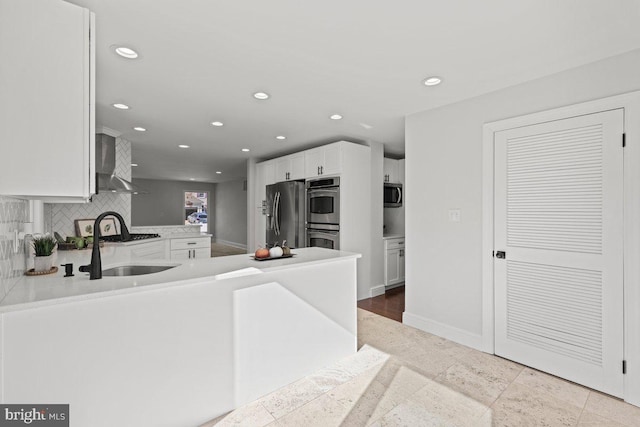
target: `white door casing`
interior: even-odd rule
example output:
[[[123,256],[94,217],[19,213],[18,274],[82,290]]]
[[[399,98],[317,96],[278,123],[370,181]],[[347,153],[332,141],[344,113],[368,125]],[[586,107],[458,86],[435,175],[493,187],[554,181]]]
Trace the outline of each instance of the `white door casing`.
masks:
[[[502,130],[494,134],[494,249],[506,253],[505,259],[494,259],[495,330],[495,353],[616,396],[623,396],[623,377],[622,373],[623,347],[623,152],[621,140],[624,129],[624,110],[618,109]]]

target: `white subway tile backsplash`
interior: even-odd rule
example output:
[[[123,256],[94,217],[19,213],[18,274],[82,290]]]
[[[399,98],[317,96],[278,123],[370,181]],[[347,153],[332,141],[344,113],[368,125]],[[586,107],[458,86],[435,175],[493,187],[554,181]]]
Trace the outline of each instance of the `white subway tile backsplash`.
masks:
[[[17,250],[16,254],[15,235],[15,230],[22,230],[22,224],[28,221],[28,202],[24,200],[8,197],[0,196],[0,301],[24,274],[25,268],[24,244],[22,239],[18,241]]]

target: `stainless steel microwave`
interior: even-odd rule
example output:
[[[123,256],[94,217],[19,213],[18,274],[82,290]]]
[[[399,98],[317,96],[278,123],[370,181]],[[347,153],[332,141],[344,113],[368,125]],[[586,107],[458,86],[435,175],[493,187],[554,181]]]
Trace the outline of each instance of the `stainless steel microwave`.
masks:
[[[403,188],[402,184],[398,183],[384,183],[384,207],[401,207],[403,202]]]

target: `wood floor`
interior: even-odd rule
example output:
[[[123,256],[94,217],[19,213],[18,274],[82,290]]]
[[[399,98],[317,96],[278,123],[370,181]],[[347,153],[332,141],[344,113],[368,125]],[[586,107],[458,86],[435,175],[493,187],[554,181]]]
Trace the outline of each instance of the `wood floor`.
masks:
[[[384,294],[379,296],[358,301],[358,307],[365,310],[369,311],[396,321],[402,322],[402,314],[405,308],[405,286],[403,286],[391,289]]]
[[[211,257],[216,257],[232,255],[245,254],[247,253],[246,250],[239,248],[214,242],[212,242],[211,247]]]

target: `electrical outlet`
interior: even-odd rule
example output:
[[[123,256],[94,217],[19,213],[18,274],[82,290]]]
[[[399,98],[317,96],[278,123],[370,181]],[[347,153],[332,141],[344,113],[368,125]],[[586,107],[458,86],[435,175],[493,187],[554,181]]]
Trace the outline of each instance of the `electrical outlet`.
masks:
[[[461,210],[459,209],[449,209],[448,213],[449,221],[452,222],[461,222]]]

